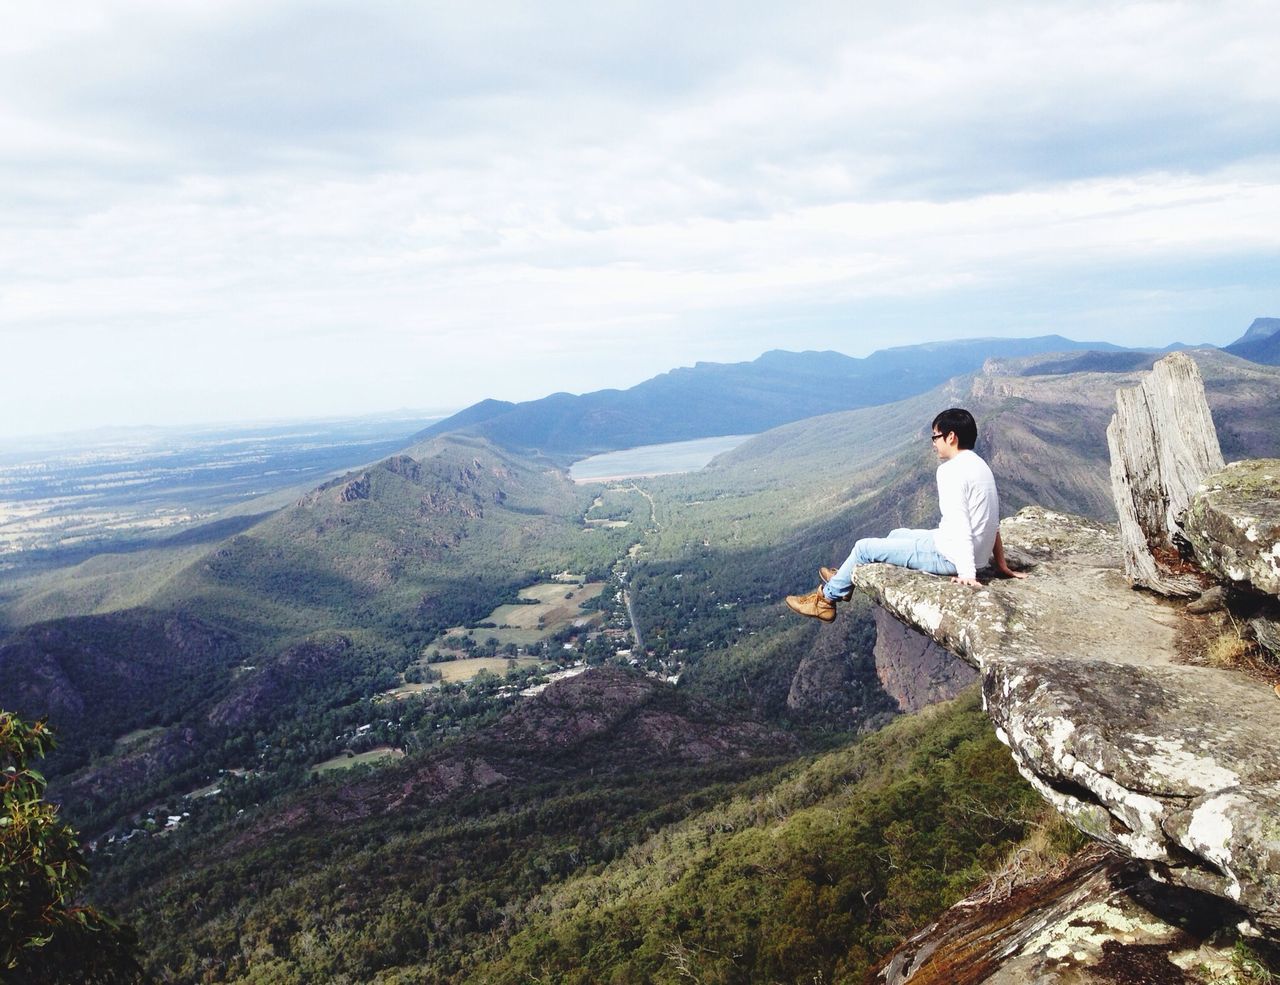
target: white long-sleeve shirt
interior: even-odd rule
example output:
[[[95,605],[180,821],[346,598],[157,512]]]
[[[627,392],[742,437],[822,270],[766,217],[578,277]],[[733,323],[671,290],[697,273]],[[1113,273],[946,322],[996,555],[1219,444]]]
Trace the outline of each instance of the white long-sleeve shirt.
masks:
[[[992,472],[983,459],[971,450],[965,450],[939,465],[936,475],[941,520],[934,532],[935,545],[938,551],[955,565],[959,578],[975,578],[978,564],[986,564],[991,556],[999,526],[999,506],[997,490]]]

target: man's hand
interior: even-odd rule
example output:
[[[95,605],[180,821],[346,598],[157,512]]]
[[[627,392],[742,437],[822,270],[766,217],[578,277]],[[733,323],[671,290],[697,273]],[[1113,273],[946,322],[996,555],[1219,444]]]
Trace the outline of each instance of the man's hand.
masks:
[[[972,578],[969,578],[957,576],[952,576],[951,581],[954,583],[976,587],[982,587],[981,582],[978,581],[976,577]]]
[[[997,569],[1004,577],[1019,579],[1023,579],[1027,577],[1027,573],[1015,571],[1008,566],[1006,559],[1002,541],[999,531],[997,531],[993,551],[993,560],[995,561]]]

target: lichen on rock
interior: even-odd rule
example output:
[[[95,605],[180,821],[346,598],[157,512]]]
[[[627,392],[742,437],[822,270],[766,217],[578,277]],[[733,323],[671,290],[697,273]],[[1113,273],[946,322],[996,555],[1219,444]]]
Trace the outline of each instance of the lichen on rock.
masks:
[[[1115,530],[1087,520],[1030,507],[1002,524],[1002,536],[1011,553],[1033,569],[1028,580],[990,580],[978,591],[931,575],[885,565],[867,565],[855,571],[855,584],[899,617],[980,671],[986,708],[1024,775],[1080,829],[1121,853],[1148,863],[1166,881],[1207,892],[1242,906],[1268,932],[1280,935],[1280,771],[1280,706],[1269,688],[1229,671],[1177,663],[1176,643],[1186,632],[1187,615],[1180,604],[1129,587]]]
[[[1195,551],[1197,561],[1206,570],[1221,580],[1268,595],[1280,596],[1280,459],[1261,459],[1233,463],[1207,477],[1191,500],[1184,523],[1187,536]]]

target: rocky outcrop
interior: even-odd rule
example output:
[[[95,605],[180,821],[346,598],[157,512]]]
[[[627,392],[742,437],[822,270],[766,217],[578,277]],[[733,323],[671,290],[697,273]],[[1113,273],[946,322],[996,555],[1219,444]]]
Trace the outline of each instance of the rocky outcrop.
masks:
[[[1078,827],[1119,852],[1146,863],[1158,878],[1238,903],[1270,934],[1280,934],[1280,765],[1280,706],[1269,688],[1232,672],[1181,661],[1178,645],[1190,636],[1184,607],[1151,594],[1130,591],[1117,533],[1111,527],[1031,507],[1002,524],[1002,537],[1014,561],[1032,570],[1028,580],[995,580],[976,590],[925,574],[880,564],[858,568],[854,583],[899,618],[950,650],[980,673],[987,709],[1026,778]]]
[[[956,697],[964,688],[976,680],[976,671],[925,636],[895,619],[882,609],[877,607],[874,616],[876,635],[874,654],[877,673],[884,689],[897,703],[903,713],[913,713],[931,704]]]
[[[308,684],[318,680],[332,679],[352,650],[351,640],[340,634],[326,634],[297,643],[287,648],[267,665],[246,670],[237,676],[230,693],[209,710],[206,717],[209,724],[224,728],[243,728],[246,724],[267,719],[292,705],[306,690]]]
[[[1114,500],[1120,524],[1126,574],[1134,585],[1177,596],[1197,595],[1204,586],[1196,572],[1183,562],[1181,520],[1194,492],[1207,475],[1223,467],[1224,463],[1197,365],[1185,353],[1175,353],[1159,361],[1138,387],[1117,391],[1117,409],[1107,429]]]
[[[1074,857],[1066,867],[1013,887],[999,877],[950,909],[941,920],[905,941],[882,963],[877,980],[887,985],[1053,985],[1114,985],[1118,982],[1198,985],[1205,980],[1197,971],[1222,979],[1233,972],[1230,936],[1221,932],[1242,919],[1239,909],[1190,891],[1174,894],[1131,861],[1095,846]]]
[[[1217,578],[1232,585],[1272,596],[1280,596],[1280,459],[1266,459],[1233,463],[1206,478],[1190,503],[1184,525],[1198,563]]]
[[[797,720],[861,731],[876,730],[891,720],[896,710],[894,701],[887,695],[878,676],[876,660],[867,654],[869,640],[861,620],[844,619],[816,634],[812,646],[805,648],[799,664],[791,675],[785,701],[786,712]],[[762,688],[760,712],[764,718],[777,713],[777,707],[769,708],[770,699],[764,696],[771,688]],[[906,629],[889,619],[904,634]],[[779,675],[778,685],[785,684],[785,679]]]
[[[354,479],[349,481],[340,487],[337,498],[339,502],[353,502],[369,499],[371,484],[371,475],[366,471]]]

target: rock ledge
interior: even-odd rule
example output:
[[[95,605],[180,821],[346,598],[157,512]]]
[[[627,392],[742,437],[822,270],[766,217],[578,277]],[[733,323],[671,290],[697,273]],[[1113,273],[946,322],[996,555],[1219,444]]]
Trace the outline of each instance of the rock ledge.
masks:
[[[1148,864],[1154,877],[1231,900],[1249,913],[1268,936],[1280,936],[1280,746],[1280,706],[1270,689],[1229,671],[1174,662],[1178,642],[1191,634],[1184,606],[1130,588],[1115,528],[1031,507],[1002,523],[1002,536],[1012,561],[1032,571],[1028,580],[994,580],[978,591],[934,576],[885,565],[866,565],[855,572],[855,583],[896,616],[962,658],[981,674],[986,707],[1024,776],[1079,828],[1116,850]]]
[[[1222,470],[1208,477],[1194,496],[1183,524],[1201,566],[1222,580],[1239,585],[1243,583],[1260,593],[1280,596],[1280,459],[1262,459],[1232,463]]]

